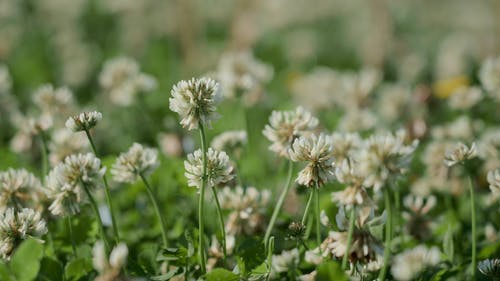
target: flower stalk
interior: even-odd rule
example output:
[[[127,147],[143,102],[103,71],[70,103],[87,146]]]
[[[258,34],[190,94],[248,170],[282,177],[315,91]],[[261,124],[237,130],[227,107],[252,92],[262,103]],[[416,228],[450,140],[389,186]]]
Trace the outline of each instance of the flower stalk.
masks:
[[[96,218],[98,222],[101,239],[103,240],[105,244],[107,249],[109,249],[109,243],[106,237],[105,232],[104,226],[99,212],[98,206],[95,200],[88,187],[85,183],[82,182],[84,189],[94,211]]]
[[[469,174],[468,181],[469,188],[470,194],[471,213],[472,235],[472,259],[471,264],[472,270],[471,275],[472,273],[472,280],[475,280],[475,275],[477,264],[477,255],[476,248],[477,241],[476,218],[475,197],[474,189],[471,177]]]
[[[385,187],[384,192],[384,199],[385,209],[387,212],[387,222],[385,230],[385,242],[383,266],[380,272],[378,279],[384,281],[386,276],[390,257],[391,253],[392,229],[393,225],[392,218],[392,206],[390,196],[390,189]]]
[[[348,238],[346,248],[346,252],[343,257],[342,262],[342,270],[346,270],[349,255],[352,244],[354,229],[355,220],[356,214],[356,210],[355,206],[352,206],[350,211],[349,220]]]
[[[199,219],[199,238],[198,253],[200,265],[202,273],[206,272],[205,250],[204,241],[204,198],[205,188],[207,180],[207,159],[206,152],[207,154],[206,139],[203,123],[200,121],[198,125],[200,134],[201,141],[202,159],[203,166],[202,173],[203,174],[200,189],[200,193],[198,205],[199,215],[198,213]]]
[[[167,248],[168,244],[167,233],[166,228],[162,214],[155,196],[151,187],[149,183],[142,173],[138,173],[145,186],[149,197],[152,203],[155,210],[155,212],[159,220],[162,234],[162,239],[164,247],[165,248]]]

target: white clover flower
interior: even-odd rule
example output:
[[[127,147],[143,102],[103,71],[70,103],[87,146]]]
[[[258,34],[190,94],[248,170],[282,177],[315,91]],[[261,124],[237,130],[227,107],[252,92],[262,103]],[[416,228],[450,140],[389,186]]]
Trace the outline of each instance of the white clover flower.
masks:
[[[345,73],[341,75],[340,80],[341,86],[338,94],[334,96],[336,103],[340,105],[345,109],[361,108],[379,82],[382,76],[379,70],[372,68],[365,68],[356,73]]]
[[[472,107],[480,101],[483,97],[481,89],[477,87],[460,87],[459,89],[455,90],[453,94],[449,98],[448,102],[450,107],[454,109],[460,109],[464,110]]]
[[[99,81],[100,85],[110,96],[110,100],[115,104],[121,106],[127,106],[131,105],[138,94],[156,89],[157,84],[156,79],[148,74],[141,73],[138,65],[136,61],[130,58],[122,57],[118,57],[105,62],[103,69],[99,76]]]
[[[235,188],[224,187],[219,194],[220,203],[222,208],[233,211],[228,216],[225,228],[228,234],[236,235],[242,233],[250,235],[256,233],[259,231],[264,231],[266,226],[265,215],[271,196],[270,190],[258,190],[254,187],[248,187],[245,189],[239,186]]]
[[[299,249],[295,248],[289,251],[284,251],[279,255],[273,255],[272,258],[272,273],[277,274],[291,270],[295,270],[298,266],[300,261]]]
[[[359,149],[362,145],[362,141],[358,133],[332,133],[331,137],[333,145],[333,149],[332,154],[336,161],[336,162],[341,163],[345,159],[352,158],[355,151]]]
[[[86,136],[79,134],[75,134],[65,128],[56,130],[52,133],[52,137],[48,145],[49,152],[49,160],[52,165],[56,165],[70,155],[84,152],[88,149],[89,143]]]
[[[32,135],[36,136],[41,134],[47,131],[53,127],[54,123],[52,116],[47,114],[43,114],[36,118],[35,117],[31,117],[27,119],[27,123],[28,129]]]
[[[487,276],[494,278],[492,279],[494,280],[500,277],[500,259],[496,258],[497,259],[488,259],[480,261],[477,266],[479,271],[483,274]]]
[[[463,143],[459,142],[453,149],[447,151],[447,152],[444,159],[444,163],[449,167],[453,166],[457,164],[462,163],[466,161],[476,157],[477,155],[477,151],[476,144],[474,143],[469,147]]]
[[[347,132],[351,132],[364,131],[372,129],[377,123],[377,116],[368,108],[362,108],[360,109],[356,108],[352,108],[347,111],[342,117],[339,121],[338,128],[339,130]]]
[[[38,237],[44,235],[47,231],[46,222],[41,218],[41,213],[28,208],[24,208],[17,211],[13,208],[8,208],[0,212],[0,256],[4,259],[9,259],[14,249],[24,240],[30,237]]]
[[[52,214],[62,216],[68,214],[74,214],[79,212],[79,206],[84,198],[85,188],[92,189],[98,186],[100,181],[104,174],[106,169],[101,166],[101,161],[91,153],[85,154],[76,154],[66,157],[64,161],[55,166],[49,173],[46,180],[47,192],[48,197],[53,200],[49,208]]]
[[[145,176],[145,177],[151,174],[159,166],[158,153],[156,149],[144,147],[144,146],[138,143],[134,143],[127,152],[121,153],[112,167],[111,172],[115,181],[126,183],[134,183],[140,175]]]
[[[427,267],[437,265],[440,261],[440,250],[436,247],[428,248],[424,245],[419,245],[412,249],[405,250],[400,254],[396,255],[393,260],[393,264],[391,268],[391,272],[395,279],[401,281],[409,281],[414,279],[421,272]]]
[[[435,196],[430,195],[432,196],[424,197],[410,194],[406,196],[405,196],[403,200],[403,204],[407,209],[411,210],[413,214],[421,216],[426,214],[430,212],[436,205],[437,201]]]
[[[74,132],[85,131],[89,130],[97,125],[102,119],[102,113],[96,111],[93,111],[89,112],[83,112],[78,115],[74,116],[68,118],[65,124],[66,127]]]
[[[187,81],[182,80],[175,85],[171,91],[171,97],[169,100],[169,108],[180,115],[181,119],[180,124],[189,130],[196,129],[198,128],[199,123],[211,127],[211,121],[216,119],[218,116],[216,113],[216,105],[219,100],[218,92],[219,90],[219,84],[210,78],[203,77],[199,79],[193,78]]]
[[[496,170],[492,171],[494,170],[489,171],[487,175],[487,180],[489,184],[490,190],[495,194],[499,194],[500,196],[500,169],[496,169]]]
[[[362,175],[359,174],[357,166],[354,162],[354,160],[344,159],[335,169],[335,175],[337,180],[341,183],[349,185],[341,191],[335,192],[332,193],[332,201],[336,202],[342,206],[345,206],[349,209],[354,206],[370,206],[374,207],[374,202],[370,198],[363,186],[363,183],[365,179]]]
[[[224,151],[234,151],[241,148],[245,146],[247,142],[247,135],[246,131],[240,130],[242,131],[227,131],[213,138],[211,145],[215,150]]]
[[[25,207],[33,207],[40,201],[42,192],[42,186],[39,179],[31,173],[23,169],[16,170],[12,169],[9,169],[4,172],[0,172],[0,209],[3,209],[7,207],[14,207],[18,208]]]
[[[317,135],[314,134],[307,137],[301,137],[295,140],[289,152],[290,158],[293,161],[307,162],[307,166],[299,172],[296,182],[309,187],[317,185],[318,187],[330,181],[334,178],[333,160],[332,153],[332,145],[331,138],[328,136],[323,134]]]
[[[389,180],[394,178],[406,172],[419,141],[414,141],[409,144],[405,144],[405,133],[400,133],[396,134],[386,133],[387,134],[374,135],[364,142],[364,146],[356,157],[359,169],[359,174],[365,176],[364,186],[369,187],[373,187],[377,191]]]
[[[316,265],[322,264],[323,258],[320,252],[320,248],[318,247],[311,250],[307,250],[304,255],[304,260],[308,263]]]
[[[209,188],[221,184],[227,183],[234,178],[234,169],[227,154],[223,151],[219,151],[215,150],[210,147],[206,153],[207,167],[207,184]],[[185,175],[188,180],[188,185],[193,187],[200,188],[202,183],[203,173],[203,153],[200,149],[188,155],[186,161],[184,161],[185,171],[186,169]]]
[[[128,255],[128,248],[125,243],[120,243],[114,247],[108,259],[104,242],[102,240],[98,240],[94,245],[92,253],[93,253],[92,263],[94,268],[99,274],[95,280],[97,281],[120,280],[121,271],[125,266],[127,261]]]
[[[308,112],[301,107],[297,107],[294,111],[273,111],[269,119],[269,124],[264,127],[263,134],[272,144],[269,149],[282,157],[289,158],[289,150],[296,138],[307,135],[314,131],[318,125],[319,121]]]
[[[38,88],[33,95],[33,100],[34,104],[38,106],[42,111],[42,112],[50,115],[59,114],[67,114],[69,110],[74,106],[74,99],[73,94],[69,88],[65,87],[58,88],[54,88],[51,84],[46,84]]]
[[[310,72],[293,79],[291,83],[291,93],[293,96],[296,104],[299,104],[314,112],[321,110],[327,110],[331,108],[333,101],[333,89],[339,88],[339,80],[338,78],[339,74],[334,70],[330,68],[322,66],[313,68]]]
[[[500,56],[494,58],[489,58],[484,61],[479,72],[479,78],[483,86],[492,97],[498,101],[500,98]]]

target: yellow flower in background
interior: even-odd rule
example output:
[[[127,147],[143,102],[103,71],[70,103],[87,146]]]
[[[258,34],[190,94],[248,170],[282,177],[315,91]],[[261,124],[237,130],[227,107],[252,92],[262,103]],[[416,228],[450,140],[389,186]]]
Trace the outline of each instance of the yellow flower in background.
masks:
[[[435,95],[439,98],[443,99],[447,98],[457,91],[456,90],[462,87],[467,86],[471,83],[468,77],[464,75],[459,75],[453,77],[440,80],[434,83],[433,87],[433,91]]]

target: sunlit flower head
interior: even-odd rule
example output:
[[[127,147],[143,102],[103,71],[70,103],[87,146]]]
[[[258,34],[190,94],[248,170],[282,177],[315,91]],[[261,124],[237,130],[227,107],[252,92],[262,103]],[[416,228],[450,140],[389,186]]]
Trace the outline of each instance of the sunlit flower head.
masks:
[[[0,212],[0,256],[4,259],[9,259],[15,248],[24,240],[31,237],[39,237],[43,235],[47,232],[46,222],[42,218],[40,213],[28,208],[17,210],[13,208],[8,208]]]
[[[299,172],[296,182],[309,187],[316,186],[320,186],[331,181],[334,177],[334,173],[332,151],[332,145],[331,138],[328,136],[323,134],[317,135],[314,134],[306,137],[301,137],[295,140],[292,146],[289,150],[290,160],[298,162],[306,162],[307,164],[305,168]]]
[[[112,167],[111,172],[115,181],[127,183],[132,183],[136,181],[138,177],[150,175],[159,166],[158,153],[156,149],[144,147],[144,146],[138,143],[134,143],[127,152],[121,153]]]
[[[289,158],[289,151],[295,139],[312,133],[318,125],[319,121],[312,114],[300,107],[293,111],[273,111],[269,119],[269,124],[264,127],[263,134],[271,143],[270,150],[282,157]]]
[[[92,111],[90,112],[83,112],[77,115],[68,118],[65,124],[66,127],[74,132],[85,131],[89,130],[97,125],[102,119],[102,113],[96,111]]]
[[[474,143],[469,147],[463,143],[459,142],[453,149],[447,151],[445,156],[444,161],[445,164],[450,167],[460,163],[464,163],[466,161],[476,157],[477,155],[477,151],[476,144]]]
[[[35,207],[39,200],[42,193],[42,186],[40,180],[31,173],[23,169],[13,170],[15,169],[8,169],[9,170],[0,173],[0,210],[9,207],[21,208],[24,207]]]
[[[414,278],[426,268],[432,266],[436,265],[441,261],[440,254],[441,256],[439,249],[436,247],[429,248],[424,245],[419,245],[414,248],[403,251],[402,253],[395,256],[393,260],[393,264],[391,268],[391,272],[395,279],[401,281],[407,281],[414,280]]]
[[[207,166],[207,185],[210,187],[217,186],[221,184],[227,183],[234,178],[233,167],[227,154],[223,151],[219,151],[209,148],[206,154]],[[185,175],[188,180],[188,185],[193,187],[200,188],[202,183],[203,173],[203,154],[201,149],[199,149],[187,156],[187,160],[183,162],[186,170]]]
[[[197,129],[199,124],[200,123],[211,128],[211,121],[215,120],[218,116],[216,113],[216,105],[219,100],[219,84],[210,78],[203,77],[198,79],[196,78],[186,81],[183,80],[174,85],[171,91],[171,96],[169,100],[169,108],[180,115],[181,119],[180,124],[189,130]]]

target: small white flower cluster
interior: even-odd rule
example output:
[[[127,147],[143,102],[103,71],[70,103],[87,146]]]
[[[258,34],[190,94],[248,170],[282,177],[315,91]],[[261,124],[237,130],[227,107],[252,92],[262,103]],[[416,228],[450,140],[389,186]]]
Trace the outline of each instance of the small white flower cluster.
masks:
[[[248,234],[254,234],[261,230],[265,229],[265,210],[269,203],[271,194],[269,190],[259,190],[254,187],[248,187],[245,189],[239,186],[235,188],[224,187],[219,194],[221,207],[232,211],[229,215],[226,224],[226,229],[227,233],[234,235],[243,233]]]
[[[476,87],[461,87],[453,92],[449,99],[449,106],[454,109],[462,110],[466,110],[472,107],[479,102],[480,102],[483,97],[483,94],[480,88]]]
[[[446,165],[450,167],[460,163],[464,163],[466,161],[476,157],[477,155],[477,151],[476,144],[474,143],[469,147],[463,143],[460,142],[452,149],[446,152],[446,154],[444,158],[444,162]]]
[[[368,207],[368,211],[375,207],[375,203],[371,199],[363,185],[365,178],[359,174],[359,170],[354,160],[350,160],[344,159],[341,164],[336,166],[335,173],[336,178],[339,182],[348,185],[343,190],[336,192],[332,192],[332,201],[339,204],[340,206],[344,206],[348,209],[354,206]]]
[[[102,119],[102,113],[101,113],[97,111],[93,111],[89,112],[83,112],[75,116],[69,117],[66,122],[65,124],[66,128],[67,128],[74,132],[85,131],[87,131],[96,126]]]
[[[50,172],[46,180],[46,184],[48,189],[47,196],[53,200],[49,208],[52,214],[57,216],[61,216],[69,214],[74,214],[79,212],[79,206],[84,197],[85,188],[92,189],[98,186],[98,181],[100,181],[104,174],[106,169],[101,166],[101,161],[91,153],[86,154],[76,154],[66,157],[64,161],[55,166]]]
[[[333,161],[332,152],[333,151],[331,139],[329,136],[322,134],[318,135],[312,134],[312,135],[296,139],[288,153],[292,161],[299,162],[307,162],[306,167],[300,171],[296,181],[298,183],[310,187],[319,187],[331,181],[334,177]]]
[[[479,74],[479,78],[484,88],[495,100],[500,101],[500,56],[494,58],[489,58],[484,61],[481,67]]]
[[[441,261],[440,254],[440,250],[436,247],[428,248],[424,245],[419,245],[412,249],[408,249],[397,255],[393,259],[393,264],[391,268],[391,272],[395,279],[401,281],[408,281],[413,280],[423,270],[427,267],[436,265]]]
[[[31,173],[24,169],[15,170],[13,169],[8,169],[8,170],[0,173],[0,210],[10,207],[22,208],[25,207],[37,207],[43,195],[42,185],[39,179]]]
[[[111,172],[115,181],[126,183],[134,183],[141,175],[145,177],[151,174],[159,166],[158,153],[156,149],[144,147],[144,146],[138,143],[134,143],[127,152],[121,153],[112,167]]]
[[[272,265],[271,274],[272,276],[280,273],[289,271],[290,270],[296,270],[300,262],[300,256],[298,248],[295,248],[289,251],[282,251],[281,254],[277,255],[272,255]]]
[[[93,253],[92,263],[94,268],[99,274],[94,281],[102,281],[125,280],[129,279],[120,279],[121,271],[125,266],[127,262],[128,254],[128,248],[125,243],[120,243],[114,247],[110,254],[108,259],[104,242],[100,240],[94,244],[92,253]]]
[[[206,174],[208,178],[206,180],[208,187],[212,187],[227,183],[234,178],[234,169],[227,154],[223,151],[217,151],[210,147],[208,149],[206,154],[207,168]],[[187,160],[183,162],[186,170],[185,175],[188,180],[188,185],[193,187],[200,188],[203,180],[203,154],[201,149],[199,149],[187,156]]]
[[[487,180],[489,184],[490,190],[491,190],[493,194],[499,194],[500,196],[500,169],[496,169],[496,170],[489,171],[487,175]]]
[[[297,138],[311,134],[317,127],[319,122],[317,118],[316,118],[310,113],[301,107],[297,107],[294,111],[273,111],[269,119],[269,124],[264,127],[263,134],[271,143],[270,150],[276,153],[281,157],[290,158],[289,153],[293,143]]]
[[[55,88],[50,84],[40,86],[33,95],[33,101],[36,106],[41,109],[42,113],[47,114],[51,116],[57,115],[64,115],[68,114],[70,110],[74,107],[74,98],[73,94],[69,88],[65,87]]]
[[[211,121],[216,119],[218,116],[216,113],[216,105],[219,100],[219,86],[217,82],[209,78],[204,77],[199,79],[193,78],[187,81],[182,80],[173,87],[169,101],[169,108],[180,115],[181,119],[181,125],[189,130],[197,129],[199,124],[200,123],[209,127],[211,127]]]
[[[52,165],[56,165],[69,155],[86,152],[89,146],[89,143],[86,136],[80,134],[76,134],[64,128],[62,129],[58,129],[53,131],[51,139],[48,145],[49,155],[49,160]]]
[[[130,58],[122,57],[118,57],[105,62],[103,69],[99,76],[99,82],[101,87],[108,93],[109,93],[110,99],[114,104],[121,106],[128,106],[132,104],[138,94],[154,90],[157,85],[155,78],[147,74],[141,72],[137,62]]]
[[[9,259],[16,246],[24,240],[30,237],[38,237],[44,235],[47,231],[46,222],[41,218],[41,213],[28,208],[24,208],[17,211],[13,208],[8,208],[0,212],[0,257],[3,259]]]
[[[236,131],[227,131],[213,138],[211,145],[215,150],[233,152],[245,146],[247,142],[247,135],[246,131],[240,130]]]

